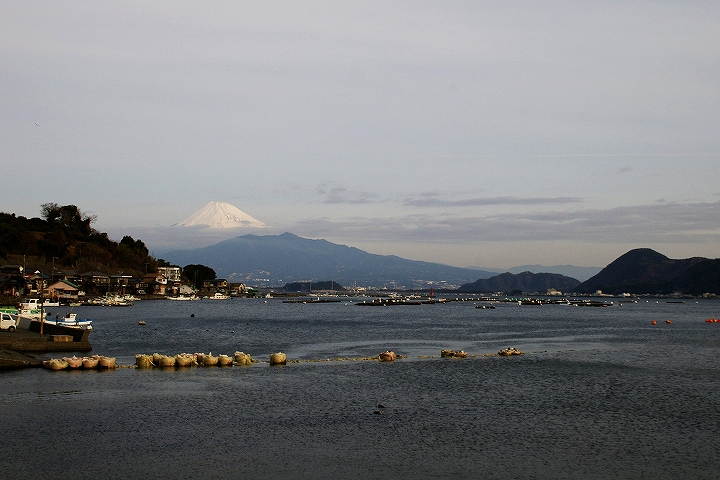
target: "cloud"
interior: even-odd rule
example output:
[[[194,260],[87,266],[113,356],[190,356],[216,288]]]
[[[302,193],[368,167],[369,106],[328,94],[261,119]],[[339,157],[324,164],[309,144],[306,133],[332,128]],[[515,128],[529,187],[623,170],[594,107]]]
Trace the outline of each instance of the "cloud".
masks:
[[[356,241],[421,242],[469,244],[483,242],[567,241],[595,243],[633,243],[644,245],[650,243],[705,243],[720,240],[720,203],[711,203],[646,205],[564,212],[558,211],[477,216],[444,216],[415,214],[390,218],[354,218],[343,221],[324,219],[305,220],[295,225],[292,231],[298,235],[316,238],[329,237]]]
[[[438,198],[435,194],[430,194],[417,198],[409,197],[405,199],[404,205],[408,206],[423,207],[450,207],[473,206],[512,205],[521,205],[525,206],[530,205],[563,204],[570,203],[581,203],[584,199],[577,197],[528,197],[530,198],[502,196],[504,197],[483,197],[455,200],[446,200]]]
[[[359,191],[350,191],[345,187],[338,185],[333,185],[326,183],[322,183],[316,189],[316,194],[322,198],[321,203],[326,204],[366,204],[378,201],[378,195],[369,192]]]

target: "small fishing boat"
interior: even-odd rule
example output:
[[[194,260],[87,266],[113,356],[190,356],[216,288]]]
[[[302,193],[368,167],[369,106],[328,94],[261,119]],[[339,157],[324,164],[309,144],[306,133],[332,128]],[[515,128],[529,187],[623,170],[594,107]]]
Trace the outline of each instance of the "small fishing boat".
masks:
[[[76,313],[67,313],[62,319],[58,318],[54,319],[48,316],[44,319],[45,323],[52,325],[56,325],[84,329],[92,329],[92,320],[86,319],[78,320]]]

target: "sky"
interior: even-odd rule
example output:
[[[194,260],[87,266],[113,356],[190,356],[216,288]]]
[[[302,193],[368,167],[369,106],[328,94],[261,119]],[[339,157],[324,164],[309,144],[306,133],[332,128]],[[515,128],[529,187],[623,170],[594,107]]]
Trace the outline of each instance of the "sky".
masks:
[[[508,268],[524,264],[604,266],[632,248],[649,247],[671,258],[720,257],[720,3],[711,1],[339,1],[214,1],[204,2],[36,1],[0,2],[0,164],[3,180],[0,211],[36,218],[43,203],[73,204],[97,218],[94,227],[117,241],[127,234],[145,241],[152,253],[213,243],[210,236],[190,238],[171,226],[211,201],[228,202],[270,226],[256,234],[290,233],[356,247],[371,252],[465,267]]]

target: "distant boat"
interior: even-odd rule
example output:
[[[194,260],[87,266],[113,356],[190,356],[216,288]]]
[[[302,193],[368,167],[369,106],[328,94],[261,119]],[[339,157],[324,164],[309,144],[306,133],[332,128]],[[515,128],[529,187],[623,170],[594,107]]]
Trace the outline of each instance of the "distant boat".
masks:
[[[209,297],[208,298],[212,300],[226,300],[230,298],[229,296],[218,292],[219,293],[215,293],[213,296]]]
[[[190,296],[184,295],[180,295],[176,297],[170,296],[166,296],[167,301],[168,300],[179,301],[186,301],[199,300],[199,297],[198,297],[194,295]]]

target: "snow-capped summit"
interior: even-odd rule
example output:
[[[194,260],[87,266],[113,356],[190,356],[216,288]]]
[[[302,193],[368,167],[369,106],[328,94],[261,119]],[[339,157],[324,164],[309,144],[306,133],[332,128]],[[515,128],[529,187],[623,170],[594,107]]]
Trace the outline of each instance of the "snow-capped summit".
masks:
[[[215,229],[250,228],[265,228],[267,225],[242,211],[229,203],[212,201],[180,222],[175,224],[175,226],[206,226]]]

